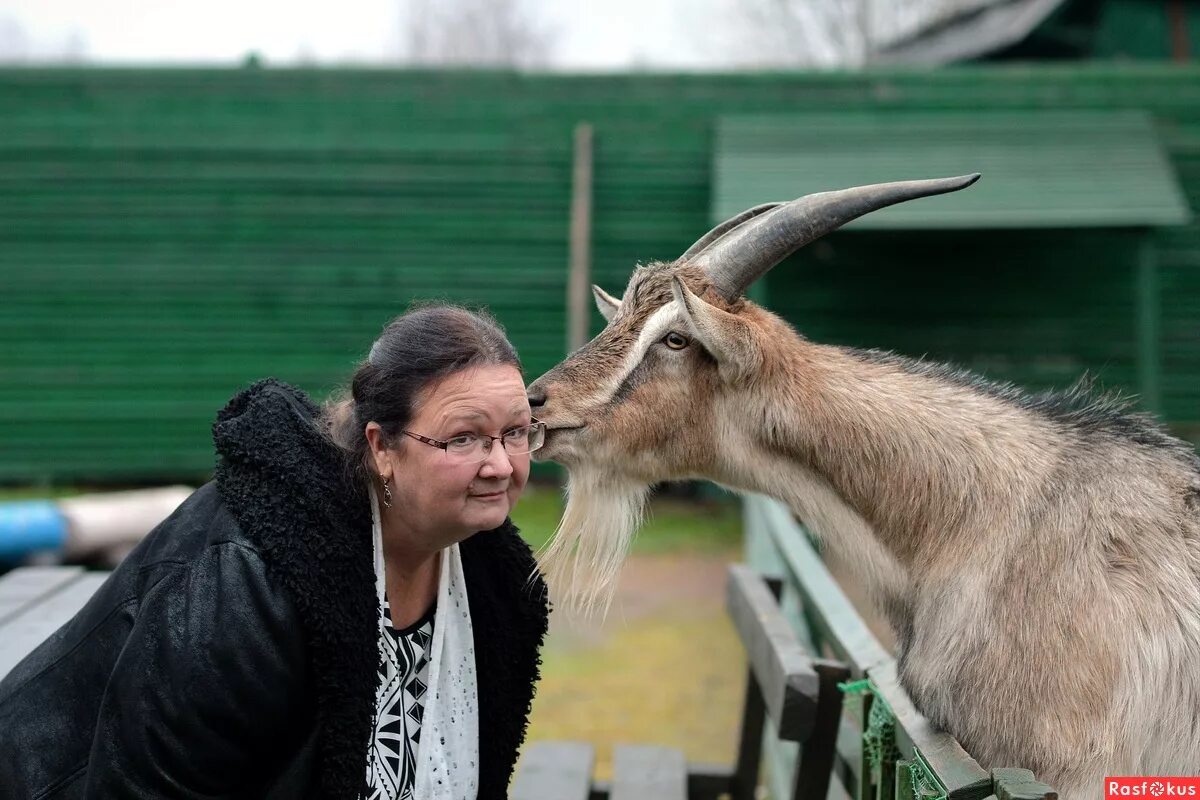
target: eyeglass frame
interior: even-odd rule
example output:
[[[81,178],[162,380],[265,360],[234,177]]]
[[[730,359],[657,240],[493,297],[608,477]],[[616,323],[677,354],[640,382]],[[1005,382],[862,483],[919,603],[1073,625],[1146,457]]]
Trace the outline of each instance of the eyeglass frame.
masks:
[[[494,436],[484,433],[470,433],[474,436],[501,442],[501,448],[507,456],[522,455],[533,452],[544,445],[544,436],[546,429],[546,423],[531,417],[530,429],[540,426],[543,433],[543,442],[536,447],[522,453],[509,453],[503,443],[504,434]],[[444,441],[425,436],[401,428],[399,432],[427,445],[439,448],[448,454],[449,441]],[[489,443],[482,459],[474,463],[483,463],[490,455],[494,444]]]

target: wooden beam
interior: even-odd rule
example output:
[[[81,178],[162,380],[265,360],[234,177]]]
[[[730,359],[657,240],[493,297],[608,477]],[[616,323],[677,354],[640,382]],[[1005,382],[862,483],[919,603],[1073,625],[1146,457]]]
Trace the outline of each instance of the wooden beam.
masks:
[[[1188,30],[1188,11],[1185,0],[1168,0],[1168,12],[1171,46],[1171,56],[1173,61],[1182,64],[1190,61],[1190,38]]]
[[[843,664],[818,661],[813,664],[820,678],[820,696],[813,733],[801,749],[796,767],[793,797],[797,800],[825,800],[830,788],[836,754],[843,699],[839,685],[849,679],[849,669]]]
[[[0,577],[0,625],[19,614],[23,609],[58,590],[66,584],[74,581],[83,573],[82,568],[77,566],[54,566],[50,567],[18,567]]]
[[[790,741],[806,741],[814,728],[821,689],[820,680],[811,657],[803,649],[767,585],[759,575],[746,565],[737,564],[730,566],[727,599],[728,612],[746,651],[753,675],[761,689],[766,709],[780,737]]]
[[[652,746],[618,745],[614,747],[613,764],[613,778],[609,799],[614,800],[687,800],[687,766],[683,751],[666,747]]]
[[[998,768],[992,770],[994,794],[998,800],[1057,800],[1058,793],[1046,784],[1038,781],[1030,770],[1018,768]]]
[[[934,728],[916,708],[906,691],[901,687],[895,663],[891,662],[871,671],[870,676],[881,698],[886,702],[896,720],[896,744],[904,758],[913,759],[914,750],[919,752],[948,793],[949,800],[981,800],[993,792],[991,776],[962,747],[960,743],[944,731]]]
[[[26,606],[22,611],[7,620],[0,629],[0,677],[4,676],[22,659],[77,613],[87,602],[108,577],[108,573],[82,573],[75,579],[58,587],[55,591]]]
[[[799,591],[803,605],[820,627],[821,638],[829,644],[837,658],[847,663],[855,679],[862,679],[870,668],[892,661],[892,656],[876,638],[842,590],[808,540],[807,534],[784,505],[770,498],[755,496],[745,501],[756,505],[761,514],[760,520],[766,526],[787,568],[795,579],[788,582]]]
[[[588,800],[590,791],[591,775],[594,763],[594,749],[590,744],[574,742],[552,742],[543,741],[530,744],[523,749],[511,795],[512,800]]]
[[[733,769],[726,765],[720,765],[697,763],[688,763],[687,794],[688,800],[719,800],[722,796],[730,793],[734,774]]]
[[[729,789],[731,800],[752,800],[756,797],[763,742],[763,731],[766,719],[766,709],[759,684],[755,677],[752,666],[748,671],[736,764]]]

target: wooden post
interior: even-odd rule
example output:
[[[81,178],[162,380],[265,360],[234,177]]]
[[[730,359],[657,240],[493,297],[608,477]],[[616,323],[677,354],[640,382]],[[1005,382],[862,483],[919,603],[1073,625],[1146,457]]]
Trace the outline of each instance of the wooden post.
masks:
[[[1168,0],[1168,14],[1170,34],[1172,60],[1177,63],[1187,63],[1190,59],[1190,40],[1188,28],[1188,10],[1183,0]]]
[[[567,286],[567,353],[574,352],[588,340],[589,320],[591,222],[592,211],[593,133],[590,123],[579,123],[574,130],[574,139],[569,251],[569,270]]]

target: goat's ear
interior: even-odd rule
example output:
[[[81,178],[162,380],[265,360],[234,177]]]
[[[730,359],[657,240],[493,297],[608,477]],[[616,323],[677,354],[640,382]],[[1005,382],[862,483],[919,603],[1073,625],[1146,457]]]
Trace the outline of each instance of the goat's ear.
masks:
[[[619,309],[621,301],[613,297],[607,293],[597,285],[593,284],[591,288],[593,293],[598,310],[607,321],[611,322]]]
[[[761,368],[762,354],[749,327],[736,315],[717,308],[706,302],[692,292],[676,277],[672,277],[672,289],[675,300],[682,310],[696,340],[708,350],[718,362],[719,372],[724,381],[731,384],[744,383]]]

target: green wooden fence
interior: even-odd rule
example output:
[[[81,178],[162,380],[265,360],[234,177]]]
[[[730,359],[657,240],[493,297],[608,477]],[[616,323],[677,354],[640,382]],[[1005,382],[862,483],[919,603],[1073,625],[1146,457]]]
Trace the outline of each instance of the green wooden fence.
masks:
[[[593,274],[607,290],[620,291],[636,261],[674,258],[710,225],[715,131],[721,118],[740,115],[873,114],[884,127],[891,116],[1050,111],[1135,110],[1148,114],[1192,208],[1200,204],[1200,70],[1190,66],[986,67],[846,74],[634,75],[571,76],[374,70],[0,69],[0,482],[138,481],[204,477],[212,465],[208,428],[219,405],[245,383],[272,374],[323,397],[342,381],[386,321],[417,298],[489,305],[507,327],[532,376],[564,355],[567,242],[572,130],[585,119],[595,130]],[[1200,225],[1193,223],[1151,234],[1148,291],[1159,300],[1152,326],[1140,331],[1132,281],[1137,241],[1130,231],[923,232],[874,231],[834,236],[770,278],[768,303],[814,339],[948,359],[1036,388],[1063,383],[1087,369],[1108,387],[1138,390],[1138,353],[1154,353],[1162,412],[1180,432],[1200,441]]]
[[[759,571],[783,578],[783,607],[801,640],[814,656],[835,658],[849,666],[853,680],[843,687],[846,694],[838,738],[834,777],[828,797],[839,800],[982,800],[991,796],[1037,800],[1050,797],[1052,790],[1019,765],[989,772],[979,765],[950,734],[934,729],[915,707],[899,682],[894,658],[875,637],[826,568],[805,531],[781,503],[762,496],[750,496],[744,499],[747,561]],[[777,741],[767,732],[764,753],[768,788],[774,797],[787,797],[797,751],[795,744]]]

